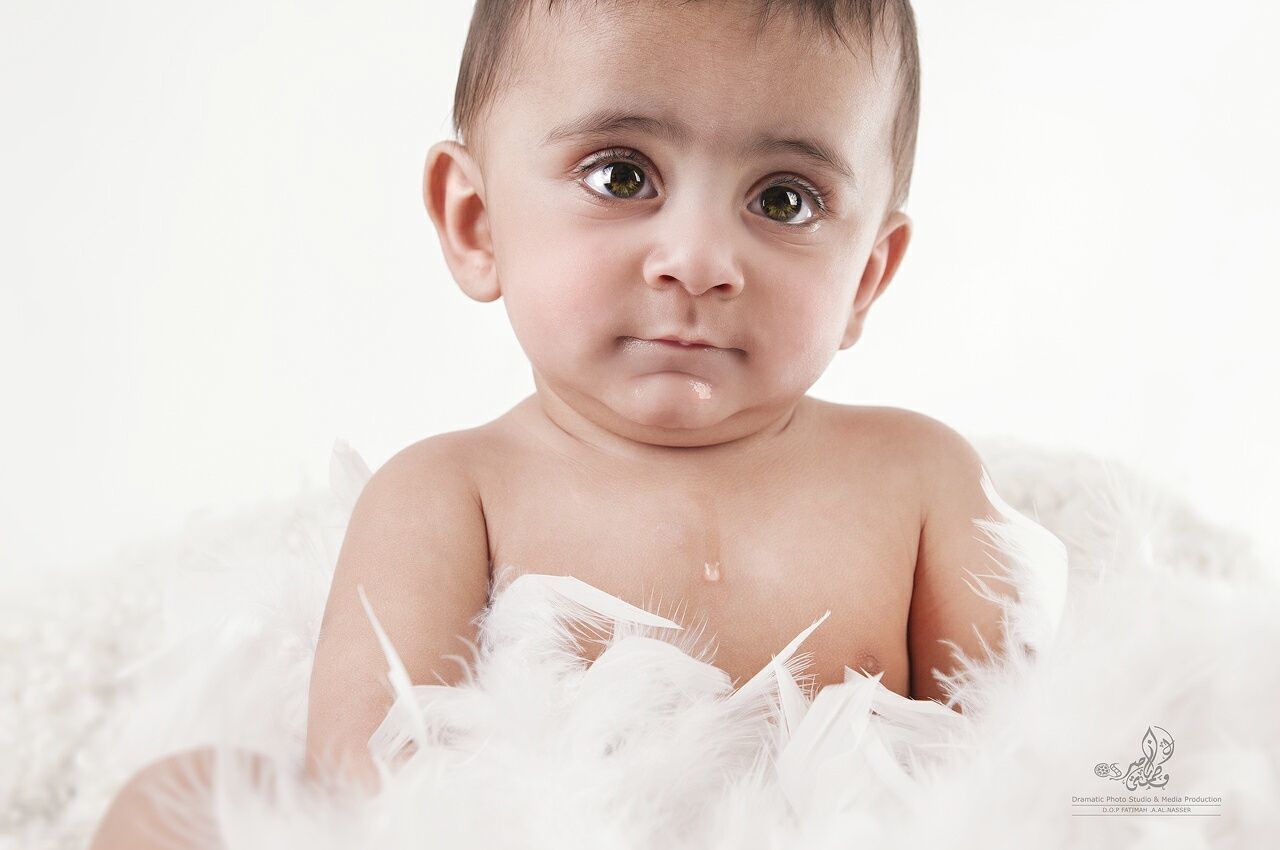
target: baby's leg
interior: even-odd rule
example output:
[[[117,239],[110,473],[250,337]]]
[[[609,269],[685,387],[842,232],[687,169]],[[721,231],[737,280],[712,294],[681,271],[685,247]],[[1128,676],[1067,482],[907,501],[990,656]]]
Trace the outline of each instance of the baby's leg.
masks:
[[[215,766],[215,753],[210,747],[179,752],[152,763],[136,773],[117,794],[95,832],[88,850],[212,850],[222,845],[212,819],[211,779]],[[235,752],[230,763],[236,771],[245,771],[261,787],[270,787],[275,768],[266,758],[252,752],[240,750]]]

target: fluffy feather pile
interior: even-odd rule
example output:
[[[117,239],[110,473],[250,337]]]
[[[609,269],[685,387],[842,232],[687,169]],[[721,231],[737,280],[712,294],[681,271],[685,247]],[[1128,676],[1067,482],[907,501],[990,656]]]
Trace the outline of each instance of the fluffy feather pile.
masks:
[[[1017,847],[1269,847],[1280,827],[1275,800],[1280,787],[1280,620],[1280,587],[1251,554],[1248,542],[1207,525],[1162,491],[1105,462],[1002,442],[978,442],[994,484],[983,482],[1005,520],[980,529],[1005,553],[1021,602],[1005,609],[1010,651],[999,660],[968,659],[948,684],[962,715],[934,703],[906,700],[854,670],[811,700],[796,683],[811,625],[736,691],[677,624],[568,577],[523,576],[498,591],[484,620],[472,678],[458,687],[411,685],[373,609],[366,610],[383,646],[396,702],[369,743],[384,777],[380,794],[331,799],[300,783],[310,665],[338,545],[368,468],[342,443],[334,449],[330,491],[193,524],[185,535],[57,590],[33,585],[5,594],[8,617],[0,627],[1,840],[15,847],[81,847],[123,779],[150,760],[189,746],[225,744],[211,794],[194,799],[175,791],[168,803],[194,846],[241,848],[614,847],[624,848]],[[1113,813],[1079,800],[1097,797],[1150,798],[1203,799],[1189,813]],[[257,750],[279,766],[265,788],[250,782],[231,755],[233,748]],[[583,632],[598,633],[608,646],[591,665],[579,655]],[[182,816],[211,806],[215,823]]]

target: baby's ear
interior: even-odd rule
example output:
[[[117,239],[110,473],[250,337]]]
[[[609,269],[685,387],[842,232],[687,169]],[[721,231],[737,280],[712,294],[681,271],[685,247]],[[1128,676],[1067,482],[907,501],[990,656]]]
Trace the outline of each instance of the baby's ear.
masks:
[[[886,219],[878,233],[860,281],[847,327],[840,346],[842,350],[850,347],[860,338],[867,311],[885,290],[895,274],[904,255],[912,233],[912,221],[903,211],[895,210]]]
[[[423,177],[423,198],[428,213],[437,231],[446,263],[463,292],[477,301],[488,302],[497,299],[501,294],[497,276],[492,239],[484,196],[483,180],[479,164],[467,147],[455,141],[446,140],[434,144],[428,152]]]

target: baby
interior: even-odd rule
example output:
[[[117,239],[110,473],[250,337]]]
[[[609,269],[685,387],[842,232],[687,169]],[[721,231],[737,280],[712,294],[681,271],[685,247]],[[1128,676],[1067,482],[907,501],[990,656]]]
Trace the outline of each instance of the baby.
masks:
[[[465,294],[481,303],[501,299],[532,369],[536,392],[488,425],[427,438],[400,451],[373,475],[353,511],[327,602],[310,685],[307,775],[321,780],[335,762],[376,788],[367,742],[391,705],[384,657],[357,595],[360,584],[415,683],[453,682],[491,592],[496,570],[571,575],[640,607],[679,605],[717,639],[714,663],[742,682],[829,608],[832,616],[807,640],[817,686],[842,681],[845,666],[882,677],[884,686],[908,698],[944,699],[935,671],[954,670],[953,646],[980,657],[983,643],[999,649],[1000,606],[973,591],[967,572],[990,573],[992,557],[973,521],[998,517],[982,492],[980,458],[963,437],[933,418],[899,408],[837,405],[805,395],[838,351],[851,347],[903,259],[913,227],[903,210],[917,137],[919,70],[913,15],[907,0],[794,0],[790,2],[479,0],[463,54],[453,116],[462,140],[436,143],[425,162],[424,199],[452,274]],[[137,790],[183,765],[207,768],[208,752],[176,755],[136,776],[109,811],[93,847],[144,846],[134,826],[150,817]]]

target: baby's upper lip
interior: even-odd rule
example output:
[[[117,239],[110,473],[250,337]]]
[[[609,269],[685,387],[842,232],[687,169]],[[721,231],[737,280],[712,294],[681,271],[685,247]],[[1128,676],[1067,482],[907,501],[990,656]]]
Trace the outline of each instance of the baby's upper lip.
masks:
[[[667,341],[676,342],[685,345],[704,345],[718,347],[708,340],[700,338],[690,337],[667,336],[656,338],[656,341]]]

